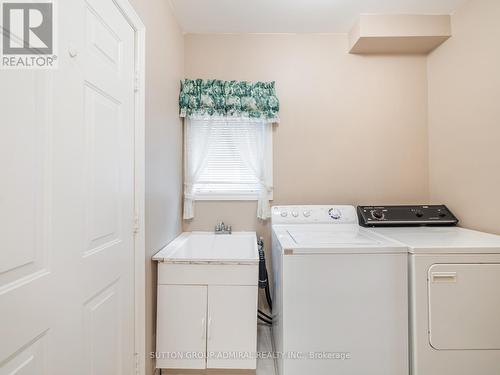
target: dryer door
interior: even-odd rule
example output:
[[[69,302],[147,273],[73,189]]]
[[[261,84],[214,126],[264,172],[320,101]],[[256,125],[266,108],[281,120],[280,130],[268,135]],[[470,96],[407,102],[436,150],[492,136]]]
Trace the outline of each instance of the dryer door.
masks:
[[[431,346],[439,350],[460,349],[464,350],[491,349],[500,349],[500,264],[436,264],[429,267],[428,282],[429,331],[429,338]]]

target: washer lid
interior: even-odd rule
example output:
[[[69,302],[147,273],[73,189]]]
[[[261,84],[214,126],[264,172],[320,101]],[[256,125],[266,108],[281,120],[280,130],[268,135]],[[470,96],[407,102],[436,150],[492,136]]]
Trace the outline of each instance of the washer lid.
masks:
[[[370,237],[358,230],[340,229],[336,230],[318,229],[308,229],[306,230],[298,228],[295,228],[286,230],[296,244],[300,246],[326,246],[331,245],[336,246],[340,245],[353,246],[374,246],[382,244],[379,240]]]
[[[347,224],[341,225],[318,224],[306,225],[301,224],[299,225],[273,225],[273,230],[280,244],[283,251],[287,254],[358,254],[407,253],[407,248],[399,243],[366,230],[358,225],[351,225]]]

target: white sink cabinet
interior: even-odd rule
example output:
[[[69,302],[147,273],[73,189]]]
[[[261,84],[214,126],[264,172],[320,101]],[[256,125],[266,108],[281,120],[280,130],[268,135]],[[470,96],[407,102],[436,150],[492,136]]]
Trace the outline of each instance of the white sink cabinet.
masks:
[[[156,368],[168,369],[256,369],[256,362],[258,275],[258,254],[256,242],[256,234],[252,232],[235,232],[230,235],[217,235],[206,232],[185,232],[152,258],[158,262],[158,283]]]

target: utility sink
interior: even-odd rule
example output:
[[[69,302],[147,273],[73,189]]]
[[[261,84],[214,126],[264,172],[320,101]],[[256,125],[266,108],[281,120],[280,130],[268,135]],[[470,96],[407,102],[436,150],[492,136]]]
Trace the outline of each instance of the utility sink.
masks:
[[[234,232],[231,234],[215,234],[211,232],[184,232],[172,242],[153,257],[153,260],[160,262],[173,263],[200,263],[233,264],[249,264],[258,263],[259,258],[258,254],[256,232]]]
[[[256,232],[234,232],[230,234],[217,234],[210,232],[184,232],[152,258],[158,262],[157,310],[157,353],[202,353],[206,356],[186,356],[181,358],[168,356],[161,356],[156,359],[156,368],[161,369],[181,369],[194,370],[217,369],[256,370],[256,349],[258,282],[258,253]],[[211,353],[247,353],[250,355],[241,357],[209,355]]]

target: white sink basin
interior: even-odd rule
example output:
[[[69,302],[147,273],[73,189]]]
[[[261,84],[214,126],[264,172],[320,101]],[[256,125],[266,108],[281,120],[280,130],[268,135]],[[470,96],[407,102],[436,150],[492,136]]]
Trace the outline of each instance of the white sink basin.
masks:
[[[256,232],[234,232],[231,234],[215,234],[211,232],[184,232],[168,245],[157,253],[152,259],[156,261],[171,263],[205,263],[228,264],[252,264],[259,262]]]

